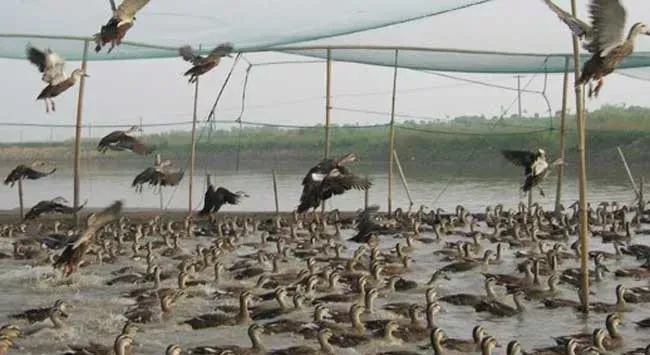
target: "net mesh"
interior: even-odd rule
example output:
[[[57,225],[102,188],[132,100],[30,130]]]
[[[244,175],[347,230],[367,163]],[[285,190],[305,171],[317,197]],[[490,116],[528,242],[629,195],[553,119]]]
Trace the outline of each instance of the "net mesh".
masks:
[[[284,0],[280,1],[258,0],[239,1],[231,0],[194,0],[190,2],[169,0],[157,0],[151,2],[138,13],[135,26],[129,31],[126,41],[141,45],[122,45],[109,55],[91,52],[88,60],[104,60],[173,57],[177,56],[176,50],[180,45],[188,44],[207,51],[226,41],[233,43],[237,50],[248,51],[267,48],[274,46],[348,34],[409,21],[439,14],[486,2],[493,0],[413,0],[396,5],[392,0],[375,0],[371,2],[363,0]],[[50,47],[69,60],[80,60],[83,53],[83,39],[93,36],[112,14],[107,0],[68,0],[63,7],[50,2],[10,0],[0,2],[0,57],[11,58],[25,58],[25,46],[28,42],[40,46]]]
[[[374,46],[362,47],[329,46],[329,52],[332,60],[413,69],[473,73],[562,73],[573,68],[573,54],[537,54],[477,51],[450,49],[418,48],[403,48]],[[631,68],[641,68],[650,66],[650,52],[636,52],[624,60],[619,67],[620,69]],[[328,58],[328,48],[286,47],[279,49],[283,52],[318,58]],[[580,59],[583,63],[590,58],[590,54],[582,54]]]

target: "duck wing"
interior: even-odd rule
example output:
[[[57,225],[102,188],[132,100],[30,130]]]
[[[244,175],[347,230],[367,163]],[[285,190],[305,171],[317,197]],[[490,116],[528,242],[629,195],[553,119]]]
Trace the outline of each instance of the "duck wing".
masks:
[[[625,39],[624,35],[625,31],[626,12],[619,0],[592,0],[588,7],[591,20],[593,26],[594,40],[594,49],[599,52],[601,57],[605,56],[614,48],[622,43]]]

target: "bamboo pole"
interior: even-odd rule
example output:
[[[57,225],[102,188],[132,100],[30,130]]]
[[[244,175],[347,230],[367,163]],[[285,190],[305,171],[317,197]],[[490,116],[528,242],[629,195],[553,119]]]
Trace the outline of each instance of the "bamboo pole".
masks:
[[[161,186],[159,186],[159,207],[162,212],[164,209],[164,204],[163,191],[163,187]]]
[[[532,188],[528,191],[527,210],[527,214],[526,212],[527,217],[532,218],[532,213],[533,195],[533,188]]]
[[[584,95],[582,85],[578,84],[581,71],[580,56],[579,57],[580,46],[576,34],[572,35],[574,67],[574,87],[576,99],[576,109],[578,137],[579,169],[579,230],[581,271],[582,275],[581,283],[582,289],[582,296],[581,301],[584,302],[582,310],[585,314],[589,314],[589,264],[588,253],[589,251],[587,233],[588,233],[588,222],[586,193],[587,176],[586,176],[585,127]],[[571,0],[571,9],[573,16],[577,16],[576,4],[576,0]]]
[[[413,202],[408,184],[404,174],[402,166],[398,157],[397,151],[393,150],[394,159],[398,169],[403,186],[404,187],[407,194],[407,196],[409,200],[409,210],[410,210],[414,203]]]
[[[369,203],[369,190],[371,189],[365,189],[364,192],[364,210],[367,210]],[[367,175],[366,178],[367,180]]]
[[[330,154],[330,132],[331,98],[331,81],[332,69],[331,50],[327,49],[326,79],[326,96],[325,127],[325,141],[324,158],[328,158]]]
[[[277,181],[276,170],[272,168],[272,173],[273,189],[274,195],[275,207],[276,215],[279,216],[279,199],[278,194]]]
[[[332,70],[331,49],[327,49],[326,76],[326,100],[325,123],[325,141],[324,158],[327,159],[330,154],[330,129],[331,107],[331,82]],[[322,201],[321,206],[321,214],[324,214],[325,208],[325,201]]]
[[[20,215],[21,221],[24,217],[24,213],[23,186],[23,179],[21,178],[19,179],[18,180],[18,193],[19,201]]]
[[[76,225],[79,225],[80,219],[80,214],[78,210],[80,196],[80,178],[79,174],[81,159],[80,149],[81,147],[82,120],[83,116],[83,105],[85,85],[85,76],[81,76],[79,84],[76,118],[75,141],[73,171],[74,176],[73,181],[73,205],[76,211],[75,216]],[[84,43],[81,70],[85,73],[87,66],[87,59],[89,44],[89,40],[85,40]]]
[[[569,81],[568,83],[569,57],[565,57],[565,70],[563,78],[563,84],[562,101],[560,121],[560,157],[564,162],[566,147],[566,115],[567,107],[568,89]],[[560,164],[558,168],[558,174],[556,190],[555,211],[556,218],[560,218],[561,211],[562,191],[564,171],[564,164]]]
[[[638,203],[638,215],[643,215],[645,210],[644,188],[645,183],[644,181],[644,177],[642,176],[641,175],[639,188]]]
[[[191,154],[189,184],[189,193],[188,214],[191,214],[193,209],[193,181],[195,172],[196,154],[196,135],[197,113],[198,98],[199,88],[199,77],[196,77],[195,85],[194,89],[193,112],[193,116],[191,136]]]
[[[394,61],[393,83],[392,90],[392,99],[391,103],[390,124],[389,147],[388,185],[388,213],[389,217],[392,216],[392,189],[393,167],[394,138],[395,134],[394,129],[395,112],[396,96],[397,80],[398,58],[399,50],[395,50]]]
[[[629,179],[631,183],[634,190],[636,196],[639,197],[639,190],[633,177],[630,169],[623,152],[619,145],[618,147],[617,145],[617,150],[621,159]]]

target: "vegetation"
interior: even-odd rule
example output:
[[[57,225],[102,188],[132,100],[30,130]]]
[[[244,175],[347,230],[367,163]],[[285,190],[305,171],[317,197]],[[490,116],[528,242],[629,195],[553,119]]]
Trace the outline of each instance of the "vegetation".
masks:
[[[452,168],[460,162],[470,163],[477,168],[503,169],[503,159],[495,159],[500,149],[533,149],[543,146],[551,156],[556,156],[559,148],[560,117],[557,112],[554,117],[531,117],[487,118],[483,116],[466,116],[444,121],[407,121],[395,126],[395,145],[403,164],[414,166],[434,166],[441,169]],[[248,127],[214,131],[210,134],[203,128],[197,146],[199,163],[235,164],[238,149],[243,168],[295,165],[296,160],[314,161],[322,157],[324,144],[323,125],[307,128]],[[599,164],[590,164],[592,169],[620,167],[615,147],[621,146],[630,164],[644,164],[650,151],[650,108],[618,105],[604,107],[588,114],[588,134],[587,142],[590,161]],[[389,127],[384,125],[367,127],[348,125],[333,125],[331,129],[332,155],[356,150],[364,161],[380,168],[385,167],[389,146]],[[0,160],[25,160],[37,157],[60,161],[71,161],[72,141],[54,143],[0,144]],[[166,158],[186,159],[189,153],[190,134],[186,131],[172,131],[167,133],[145,136],[144,140],[157,146],[160,153]],[[575,117],[568,115],[566,140],[567,164],[575,166],[577,141]],[[84,158],[95,160],[101,156],[93,149],[97,141],[86,140],[83,145]],[[119,162],[129,161],[142,165],[142,158],[124,154]]]

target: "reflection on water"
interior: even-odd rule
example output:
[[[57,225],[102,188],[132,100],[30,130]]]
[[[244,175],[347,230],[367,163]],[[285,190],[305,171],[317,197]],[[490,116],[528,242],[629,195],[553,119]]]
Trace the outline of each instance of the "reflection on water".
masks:
[[[482,210],[489,204],[502,203],[508,206],[514,206],[525,198],[517,188],[521,183],[519,177],[470,179],[466,177],[440,176],[430,174],[407,180],[416,209],[421,204],[449,209],[461,203],[471,210]],[[81,177],[81,202],[88,200],[88,207],[102,207],[117,199],[125,199],[127,208],[159,208],[161,197],[151,189],[145,188],[140,195],[131,187],[132,178],[140,171],[95,170],[84,171]],[[233,191],[240,190],[246,191],[251,197],[243,200],[239,206],[226,206],[229,211],[271,211],[275,209],[271,173],[249,172],[218,172],[212,171],[212,182],[217,186],[223,186]],[[39,201],[60,195],[72,202],[73,194],[72,173],[69,169],[58,171],[53,175],[37,181],[25,181],[24,186],[25,205],[29,207]],[[624,185],[619,181],[590,181],[588,188],[588,201],[616,200],[630,202],[635,195],[628,185]],[[278,189],[280,210],[287,211],[296,207],[301,190],[300,183],[304,173],[299,172],[287,173],[278,171]],[[163,205],[170,209],[188,209],[189,174],[187,173],[178,188],[167,188],[163,190]],[[387,177],[385,173],[374,173],[369,175],[374,184],[369,195],[370,204],[378,204],[385,208],[387,204]],[[363,206],[363,192],[354,191],[341,196],[335,196],[326,207],[344,210],[355,210]],[[11,188],[4,186],[0,191],[0,209],[17,209],[17,186]],[[393,207],[408,207],[408,197],[396,172],[393,182]],[[555,198],[555,178],[549,177],[544,184],[545,198],[535,194],[535,200],[546,206],[552,206]],[[202,172],[194,181],[193,205],[195,209],[200,207],[206,186]],[[577,199],[577,180],[569,177],[565,182],[563,203],[570,204]]]

